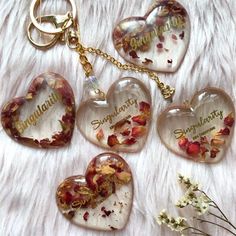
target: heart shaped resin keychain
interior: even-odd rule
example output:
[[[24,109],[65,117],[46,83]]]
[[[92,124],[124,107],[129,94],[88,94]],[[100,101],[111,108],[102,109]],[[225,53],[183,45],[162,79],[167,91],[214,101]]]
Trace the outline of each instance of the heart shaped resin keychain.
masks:
[[[73,91],[67,81],[63,77],[58,74],[52,73],[44,73],[33,80],[26,95],[26,96],[13,99],[4,106],[1,115],[2,124],[4,129],[11,138],[22,144],[34,147],[49,148],[62,147],[70,142],[73,132],[75,120],[75,104]]]
[[[77,124],[82,134],[91,142],[101,147],[114,150],[128,152],[137,152],[141,150],[145,143],[149,129],[151,117],[151,98],[149,92],[143,83],[136,79],[128,77],[119,80],[114,83],[109,90],[106,96],[94,98],[87,99],[85,102],[80,105],[77,114]],[[97,84],[95,77],[88,77],[89,83]],[[89,94],[86,89],[84,94]],[[91,89],[95,91],[97,88]]]
[[[189,104],[178,106],[171,106],[160,115],[157,125],[159,135],[162,141],[168,149],[180,156],[199,162],[214,163],[220,161],[225,156],[224,153],[229,143],[230,143],[234,127],[235,112],[234,105],[230,97],[222,90],[215,88],[206,88],[195,94],[192,100]]]
[[[92,229],[109,231],[123,229],[128,220],[132,206],[133,196],[133,183],[132,174],[128,165],[120,156],[110,153],[103,153],[94,158],[90,163],[84,176],[79,175],[70,177],[63,181],[58,188],[56,195],[57,204],[61,212],[70,220],[74,223],[80,226]]]
[[[116,49],[121,56],[127,61],[139,66],[145,67],[148,69],[160,72],[175,72],[179,67],[185,55],[189,44],[190,34],[190,22],[188,14],[184,7],[176,1],[172,0],[163,0],[161,1],[157,1],[144,17],[131,17],[121,21],[114,30],[113,35],[113,41]]]

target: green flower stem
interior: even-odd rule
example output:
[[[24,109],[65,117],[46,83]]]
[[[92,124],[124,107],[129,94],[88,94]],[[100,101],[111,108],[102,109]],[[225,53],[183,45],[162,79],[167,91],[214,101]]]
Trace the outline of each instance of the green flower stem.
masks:
[[[212,236],[194,227],[190,227],[192,226],[188,227],[182,230],[183,231],[189,230],[193,230],[199,232],[200,235],[208,236]],[[196,233],[195,232],[195,234],[196,234]]]
[[[217,215],[211,212],[209,212],[207,213],[227,223],[231,226],[236,230],[236,228],[232,223]]]
[[[219,227],[231,233],[231,234],[236,236],[236,233],[233,232],[225,227],[221,225],[210,221],[197,218],[195,218],[199,221],[201,222],[199,223],[208,223]]]
[[[222,215],[225,219],[226,220],[229,222],[228,218],[226,216],[216,203],[216,202],[213,201],[204,191],[200,190],[197,190],[200,192],[204,194],[211,202],[211,203],[215,204],[212,206],[215,207],[217,210],[218,208],[218,210]]]

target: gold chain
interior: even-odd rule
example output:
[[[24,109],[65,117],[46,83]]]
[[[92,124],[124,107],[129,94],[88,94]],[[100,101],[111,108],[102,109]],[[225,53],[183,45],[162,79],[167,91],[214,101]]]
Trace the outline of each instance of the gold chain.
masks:
[[[121,69],[127,71],[127,70],[136,72],[145,73],[153,80],[155,81],[162,94],[165,99],[171,99],[175,92],[175,89],[170,87],[169,85],[166,85],[162,82],[160,80],[156,73],[153,72],[143,67],[128,63],[127,64],[123,64],[107,53],[106,53],[101,50],[96,48],[90,47],[85,48],[80,44],[79,43],[77,49],[75,50],[79,53],[80,59],[80,61],[85,71],[86,76],[88,76],[92,74],[93,73],[93,69],[91,63],[90,63],[85,55],[85,52],[88,52],[92,54],[95,54],[106,60],[110,62],[114,65],[119,69]]]

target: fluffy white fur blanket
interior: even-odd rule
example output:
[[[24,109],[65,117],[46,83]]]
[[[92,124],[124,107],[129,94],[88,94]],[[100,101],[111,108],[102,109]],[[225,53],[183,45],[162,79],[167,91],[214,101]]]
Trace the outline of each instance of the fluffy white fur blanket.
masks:
[[[197,164],[179,157],[168,151],[161,143],[156,130],[156,119],[158,115],[168,104],[162,98],[154,83],[146,76],[128,72],[122,72],[100,59],[89,56],[90,60],[94,63],[95,72],[101,83],[102,88],[106,91],[113,82],[122,76],[132,75],[144,82],[150,90],[153,100],[153,120],[147,143],[142,151],[137,154],[122,154],[132,168],[134,179],[135,191],[133,207],[129,222],[123,231],[111,233],[97,232],[83,229],[71,224],[59,213],[55,201],[55,192],[58,185],[63,179],[71,175],[82,174],[91,158],[104,151],[87,142],[76,128],[71,145],[58,150],[37,150],[22,146],[11,140],[0,127],[0,235],[20,236],[37,235],[49,236],[54,235],[62,236],[83,235],[125,235],[130,236],[155,235],[168,236],[176,234],[156,225],[154,218],[164,207],[176,215],[181,213],[176,211],[173,205],[182,192],[177,185],[176,178],[178,172],[191,176],[203,184],[204,188],[225,211],[229,218],[236,223],[236,170],[236,138],[234,137],[225,157],[219,164],[213,165]],[[176,91],[174,102],[181,103],[192,96],[194,92],[209,85],[224,88],[236,103],[236,0],[180,0],[190,14],[192,30],[189,50],[180,69],[174,74],[160,74],[161,79],[175,87]],[[45,52],[33,48],[26,38],[26,27],[29,21],[29,0],[0,0],[0,107],[11,98],[24,94],[32,78],[46,71],[52,71],[62,74],[73,87],[78,107],[82,96],[84,75],[76,54],[65,46],[59,45]],[[118,21],[131,15],[144,15],[152,0],[76,0],[79,14],[82,41],[87,45],[98,47],[110,53],[121,60],[113,46],[111,37],[113,28]],[[50,0],[45,3],[45,12],[64,11],[65,1],[61,0]],[[229,235],[224,231],[211,227],[201,226],[215,236]]]

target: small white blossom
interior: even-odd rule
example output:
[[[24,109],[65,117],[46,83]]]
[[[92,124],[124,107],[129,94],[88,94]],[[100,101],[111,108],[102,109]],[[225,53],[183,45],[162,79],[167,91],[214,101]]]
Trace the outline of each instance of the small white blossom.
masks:
[[[187,220],[185,218],[179,217],[175,218],[167,214],[165,210],[162,210],[159,215],[156,219],[157,223],[160,225],[164,224],[172,230],[173,231],[182,233],[181,232],[188,227],[187,224]]]
[[[194,192],[195,191],[199,190],[199,185],[198,183],[191,180],[191,179],[180,174],[178,176],[178,182],[181,184],[187,189],[191,188]]]

